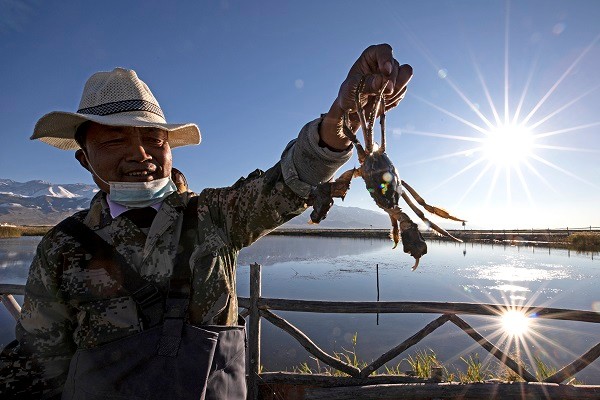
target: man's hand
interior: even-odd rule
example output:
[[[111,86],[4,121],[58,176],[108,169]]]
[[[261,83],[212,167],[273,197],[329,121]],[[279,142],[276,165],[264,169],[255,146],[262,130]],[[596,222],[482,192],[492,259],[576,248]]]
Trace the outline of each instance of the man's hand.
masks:
[[[373,107],[375,97],[385,85],[386,111],[396,106],[404,96],[407,84],[412,76],[412,67],[406,64],[400,65],[398,61],[394,59],[391,46],[387,44],[369,46],[361,55],[351,68],[346,79],[342,84],[337,98],[332,105],[326,117],[321,125],[320,134],[321,140],[326,143],[328,147],[341,150],[347,148],[351,143],[342,133],[342,119],[345,112],[355,112],[355,93],[361,78],[365,75],[365,84],[361,98],[361,102],[367,111]],[[357,131],[359,124],[355,114],[350,114],[353,122],[353,130]]]

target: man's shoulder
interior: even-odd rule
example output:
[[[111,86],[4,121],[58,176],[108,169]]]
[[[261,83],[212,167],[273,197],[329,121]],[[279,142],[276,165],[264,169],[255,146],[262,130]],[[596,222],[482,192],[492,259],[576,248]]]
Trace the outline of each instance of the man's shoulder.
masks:
[[[75,220],[83,223],[90,210],[86,209],[78,212],[64,219],[49,230],[42,238],[40,244],[43,247],[48,250],[60,248],[68,244],[72,244],[73,238],[69,235],[65,233],[65,226],[71,221]]]
[[[81,210],[70,216],[64,219],[54,226],[48,233],[52,232],[53,231],[59,230],[66,224],[70,222],[68,221],[75,220],[80,222],[84,222],[86,217],[90,211],[90,209],[84,209],[86,210]]]

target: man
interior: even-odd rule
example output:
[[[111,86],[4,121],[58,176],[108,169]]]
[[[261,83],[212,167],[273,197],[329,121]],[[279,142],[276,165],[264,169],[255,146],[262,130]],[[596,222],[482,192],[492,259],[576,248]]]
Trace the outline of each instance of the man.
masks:
[[[167,124],[156,98],[133,71],[120,68],[95,74],[86,83],[78,112],[53,112],[40,118],[32,136],[58,148],[76,150],[75,157],[91,173],[100,190],[91,202],[90,209],[78,213],[53,228],[40,242],[30,270],[22,313],[16,328],[16,340],[3,352],[0,378],[4,394],[27,393],[40,397],[87,398],[244,398],[244,332],[238,324],[235,272],[238,251],[304,210],[313,186],[331,179],[338,168],[351,157],[351,143],[342,133],[343,114],[354,107],[354,92],[362,76],[366,76],[365,93],[376,94],[385,86],[388,109],[397,106],[413,73],[409,65],[398,65],[388,44],[368,47],[351,69],[327,115],[308,123],[285,149],[279,162],[264,173],[258,170],[229,187],[192,193],[173,183],[171,148],[200,143],[200,133],[195,124]],[[364,96],[365,107],[372,107],[373,97]],[[358,128],[358,118],[351,116],[354,131]]]

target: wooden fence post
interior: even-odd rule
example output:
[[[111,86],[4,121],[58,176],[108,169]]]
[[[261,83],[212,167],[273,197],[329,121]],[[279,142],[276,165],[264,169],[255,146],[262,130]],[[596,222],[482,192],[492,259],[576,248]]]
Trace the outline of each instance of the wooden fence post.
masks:
[[[258,307],[258,301],[261,296],[261,265],[257,263],[250,264],[250,291],[249,336],[249,346],[248,363],[249,367],[248,376],[248,400],[257,400],[259,395],[258,390],[258,385],[260,365],[260,336],[261,332],[260,315]]]
[[[12,295],[13,294],[2,294],[0,297],[1,301],[16,321],[17,319],[18,321],[20,314],[21,310],[20,306]]]

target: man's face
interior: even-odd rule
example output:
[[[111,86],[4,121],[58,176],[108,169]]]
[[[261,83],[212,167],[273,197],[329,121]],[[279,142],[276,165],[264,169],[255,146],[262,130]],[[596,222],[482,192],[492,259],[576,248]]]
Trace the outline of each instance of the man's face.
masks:
[[[76,157],[84,167],[92,172],[87,161],[91,164],[95,181],[101,190],[109,194],[109,186],[97,177],[96,174],[105,181],[128,182],[146,182],[170,176],[172,167],[172,155],[168,140],[168,132],[157,128],[119,127],[108,126],[95,123],[90,123],[85,135],[85,149],[88,160],[83,156],[83,152],[78,151]]]

